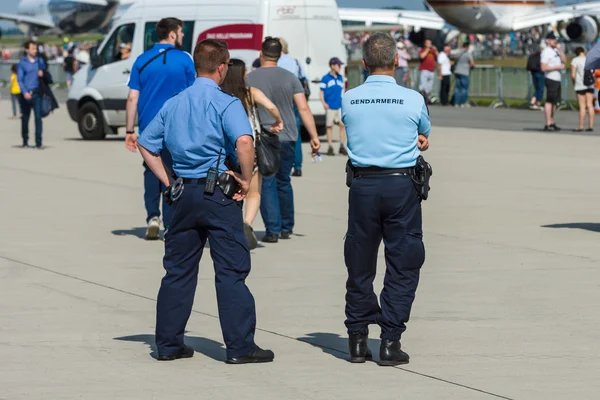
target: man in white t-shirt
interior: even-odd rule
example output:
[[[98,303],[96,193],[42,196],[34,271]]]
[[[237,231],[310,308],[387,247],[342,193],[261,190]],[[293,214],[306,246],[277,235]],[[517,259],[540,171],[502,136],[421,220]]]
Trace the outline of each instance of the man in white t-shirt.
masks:
[[[448,99],[449,95],[451,74],[452,74],[451,68],[451,64],[449,56],[451,51],[451,46],[445,46],[442,52],[438,56],[437,61],[439,65],[439,78],[441,82],[440,93],[440,101],[443,106],[448,105]]]
[[[544,131],[560,131],[560,128],[556,126],[554,119],[554,114],[556,110],[556,106],[562,101],[561,90],[561,71],[566,68],[566,56],[558,43],[554,32],[549,32],[546,37],[547,46],[541,54],[541,66],[542,70],[545,74],[545,82],[547,94],[545,106],[545,126]]]

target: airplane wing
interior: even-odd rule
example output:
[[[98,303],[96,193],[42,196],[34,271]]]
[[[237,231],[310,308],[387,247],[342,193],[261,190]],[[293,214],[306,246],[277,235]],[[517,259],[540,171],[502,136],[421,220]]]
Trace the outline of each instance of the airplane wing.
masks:
[[[435,13],[428,11],[411,11],[397,10],[375,9],[340,8],[339,13],[342,21],[364,22],[367,26],[373,23],[393,25],[397,25],[439,30],[443,28],[446,24],[444,20]]]
[[[22,15],[12,14],[0,13],[0,20],[13,21],[11,22],[26,24],[35,27],[43,29],[51,29],[56,26],[50,21]]]
[[[586,15],[600,15],[600,2],[591,2],[589,3],[577,4],[566,6],[556,7],[517,17],[513,20],[512,28],[516,31],[541,25],[558,23],[559,22],[566,21]]]

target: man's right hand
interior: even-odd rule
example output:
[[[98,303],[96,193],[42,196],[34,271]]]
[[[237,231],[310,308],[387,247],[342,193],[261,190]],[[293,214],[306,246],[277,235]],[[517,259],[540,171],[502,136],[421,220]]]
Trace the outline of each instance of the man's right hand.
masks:
[[[313,138],[311,138],[310,142],[312,150],[312,155],[315,156],[319,150],[321,146],[319,138],[316,136]]]
[[[329,106],[325,103],[323,103],[323,106],[325,110],[329,110]]]
[[[29,92],[28,92],[24,94],[24,98],[27,100],[31,100],[32,98],[32,94]]]
[[[136,134],[127,134],[125,140],[125,145],[128,150],[132,152],[137,152],[137,138]]]

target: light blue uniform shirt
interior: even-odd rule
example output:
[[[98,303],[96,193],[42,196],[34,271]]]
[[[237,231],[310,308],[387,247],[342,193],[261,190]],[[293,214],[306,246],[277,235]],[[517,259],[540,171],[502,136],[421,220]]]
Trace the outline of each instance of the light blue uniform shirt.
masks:
[[[342,102],[342,121],[346,127],[348,155],[354,167],[408,168],[415,165],[420,152],[417,146],[417,140],[419,133],[428,136],[431,130],[431,125],[428,110],[422,95],[415,91],[398,85],[393,77],[381,75],[370,75],[364,84],[346,92]]]
[[[193,85],[166,102],[159,112],[142,133],[138,141],[140,145],[155,154],[159,154],[166,146],[173,158],[173,168],[177,176],[184,178],[205,178],[209,169],[216,166],[220,151],[223,151],[219,168],[219,173],[228,170],[224,165],[227,153],[235,157],[235,144],[238,138],[245,135],[252,136],[252,129],[248,118],[240,99],[222,91],[215,82],[207,78],[197,78]]]

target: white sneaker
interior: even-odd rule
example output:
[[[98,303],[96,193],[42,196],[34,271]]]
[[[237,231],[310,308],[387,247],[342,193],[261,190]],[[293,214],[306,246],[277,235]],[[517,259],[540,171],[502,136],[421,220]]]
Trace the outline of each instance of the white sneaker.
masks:
[[[160,225],[160,219],[157,217],[153,217],[148,223],[148,227],[146,233],[145,239],[148,240],[157,240],[161,237],[159,237]]]

